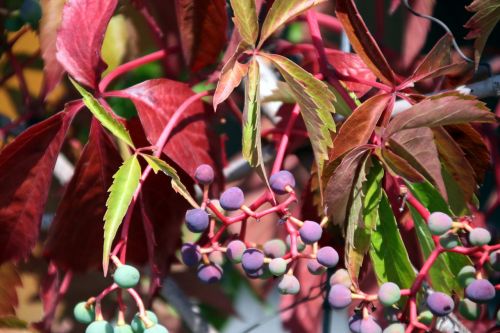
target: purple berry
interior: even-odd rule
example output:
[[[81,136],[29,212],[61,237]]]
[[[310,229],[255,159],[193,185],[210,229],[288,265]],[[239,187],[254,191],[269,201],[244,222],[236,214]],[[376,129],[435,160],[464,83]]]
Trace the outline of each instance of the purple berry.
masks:
[[[348,322],[349,328],[353,333],[359,333],[362,319],[361,315],[358,313],[357,313],[350,317]]]
[[[280,276],[284,274],[286,272],[287,268],[287,261],[281,258],[273,258],[269,264],[269,269],[273,276]]]
[[[212,167],[210,165],[206,164],[200,164],[196,169],[194,175],[194,177],[198,183],[204,185],[208,185],[212,183],[214,179],[214,171]]]
[[[469,240],[472,246],[480,246],[488,244],[491,240],[491,234],[487,229],[481,228],[475,228],[470,232],[469,236]]]
[[[286,274],[282,277],[278,285],[278,289],[281,294],[296,294],[299,292],[300,288],[300,284],[298,280],[295,276]]]
[[[401,296],[401,292],[399,286],[394,283],[390,282],[388,282],[381,285],[378,292],[378,298],[381,304],[385,306],[391,306],[393,305],[400,300]]]
[[[489,261],[493,269],[497,271],[500,271],[500,250],[496,250],[496,251],[491,252],[489,257]]]
[[[289,171],[283,170],[280,171],[272,175],[269,179],[269,183],[272,190],[277,194],[282,195],[287,193],[287,189],[286,191],[287,186],[290,186],[291,188],[295,187],[295,178]]]
[[[219,202],[221,206],[224,210],[231,211],[238,210],[244,203],[244,194],[242,190],[240,188],[236,187],[231,187],[222,193]]]
[[[350,305],[352,301],[352,295],[350,290],[343,285],[337,284],[332,286],[328,294],[328,301],[331,306],[335,309],[342,309]]]
[[[318,261],[313,259],[309,259],[307,262],[307,267],[309,272],[314,275],[319,275],[323,274],[326,270],[327,268],[319,263],[318,262]]]
[[[190,243],[186,243],[182,245],[181,250],[181,254],[182,260],[186,266],[196,266],[199,262],[201,259],[201,255],[198,249],[197,245]]]
[[[469,284],[465,289],[465,293],[466,297],[473,301],[477,303],[484,303],[494,298],[496,293],[495,288],[488,280],[484,279],[478,279]]]
[[[204,210],[197,208],[191,209],[186,212],[185,218],[187,227],[191,232],[198,233],[202,232],[208,227],[209,223],[209,216]]]
[[[441,292],[435,292],[427,297],[427,305],[429,309],[434,315],[439,316],[445,316],[453,311],[455,305],[453,299],[449,296]]]
[[[355,314],[357,315],[352,316],[349,321],[349,326],[350,330],[354,333],[381,333],[382,331],[381,327],[376,323],[372,316],[368,316],[368,317],[363,319],[359,314]]]
[[[321,238],[322,234],[322,229],[321,227],[317,222],[306,220],[302,226],[299,230],[300,236],[304,243],[307,244],[312,244],[316,242]]]
[[[266,257],[273,258],[277,258],[282,257],[285,255],[286,251],[286,244],[280,239],[274,239],[267,241],[263,246],[263,250]]]
[[[246,274],[248,278],[253,279],[261,278],[264,274],[264,268],[260,268],[259,270],[251,272],[249,271],[245,271]]]
[[[264,264],[264,259],[265,257],[262,251],[259,250],[254,248],[250,248],[250,249],[245,250],[242,257],[242,263],[243,269],[247,272],[254,272],[259,270]]]
[[[336,250],[331,247],[327,246],[319,249],[317,253],[317,261],[324,266],[331,268],[332,267],[336,266],[339,260],[339,256]]]
[[[336,270],[332,276],[330,278],[330,282],[329,280],[330,285],[341,284],[348,288],[352,287],[352,282],[349,274],[347,270],[342,268],[337,270]]]
[[[430,232],[434,235],[438,235],[438,236],[442,235],[448,231],[452,226],[452,222],[453,222],[450,216],[444,213],[440,212],[433,212],[429,217],[427,221]]]
[[[222,272],[223,274],[222,268],[214,264],[210,264],[208,265],[200,265],[197,272],[198,277],[202,282],[209,283],[214,283],[219,281],[222,277]]]
[[[240,263],[244,252],[246,249],[246,244],[239,240],[232,240],[227,246],[226,254],[229,260],[234,263]]]

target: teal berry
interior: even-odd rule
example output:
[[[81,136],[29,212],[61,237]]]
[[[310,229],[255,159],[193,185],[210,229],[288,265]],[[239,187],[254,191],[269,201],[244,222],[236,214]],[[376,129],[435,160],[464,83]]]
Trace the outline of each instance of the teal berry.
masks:
[[[478,319],[481,311],[480,305],[468,299],[464,299],[460,301],[458,308],[459,312],[465,319],[473,321]]]
[[[401,292],[399,286],[392,282],[388,282],[381,285],[378,292],[378,298],[381,304],[385,306],[391,306],[398,302],[400,300],[401,296]]]
[[[497,250],[490,253],[489,260],[492,267],[495,271],[500,271],[500,250]]]
[[[140,274],[138,270],[134,267],[129,265],[120,265],[116,270],[113,276],[115,282],[120,288],[124,288],[126,289],[135,287],[138,283],[140,279]]]
[[[39,2],[40,1],[32,0],[24,0],[24,1],[20,9],[20,15],[23,20],[28,23],[34,27],[37,27],[39,21],[41,17],[41,8]]]
[[[4,23],[4,27],[7,31],[14,32],[19,30],[24,24],[24,22],[22,18],[18,15],[12,15],[7,17],[6,16]]]
[[[134,317],[131,322],[131,326],[134,332],[137,333],[142,333],[144,332],[146,328],[144,324],[144,323],[139,316],[139,313],[136,313]],[[147,310],[146,313],[146,317],[151,320],[154,324],[158,324],[158,319],[154,312]]]
[[[134,332],[131,326],[127,324],[123,324],[125,325],[119,325],[114,327],[114,333],[134,333]]]
[[[457,278],[458,282],[461,287],[465,288],[476,279],[476,269],[472,266],[468,265],[463,267],[462,268],[459,272],[458,271]]]
[[[452,233],[447,233],[439,237],[439,241],[442,247],[446,249],[452,249],[460,245],[460,241],[457,235]]]
[[[159,324],[157,324],[153,326],[149,328],[148,328],[143,332],[145,333],[168,333],[169,331],[163,326]]]
[[[405,327],[403,324],[399,323],[393,323],[386,327],[383,331],[383,333],[404,333],[405,331]]]
[[[440,212],[435,212],[431,214],[430,215],[427,221],[430,232],[434,235],[438,235],[438,236],[442,235],[452,228],[452,220],[450,216],[444,213]]]
[[[106,321],[104,320],[98,320],[100,321],[95,321],[90,324],[86,329],[85,333],[113,333],[114,331],[113,326]]]
[[[469,240],[472,246],[482,246],[488,244],[491,240],[491,234],[487,229],[481,228],[475,228],[470,232],[469,236]]]
[[[75,306],[73,311],[75,319],[79,322],[83,324],[88,324],[95,320],[95,313],[93,305],[87,306],[86,302],[80,302]]]
[[[286,272],[287,268],[287,261],[281,258],[275,258],[274,260],[273,258],[269,264],[269,270],[273,276],[280,276],[284,274]]]

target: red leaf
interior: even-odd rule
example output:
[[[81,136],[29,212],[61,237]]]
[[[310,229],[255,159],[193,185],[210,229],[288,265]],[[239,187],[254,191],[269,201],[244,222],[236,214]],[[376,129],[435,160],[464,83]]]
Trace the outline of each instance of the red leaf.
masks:
[[[58,154],[71,121],[77,110],[81,108],[82,103],[78,102],[66,105],[66,111],[58,113],[26,130],[0,152],[0,184],[2,184],[2,191],[0,191],[0,263],[10,260],[24,258],[28,256],[37,239],[39,228],[48,194],[52,176],[52,171],[55,165]]]
[[[376,77],[359,56],[353,53],[347,53],[332,49],[327,49],[327,55],[328,61],[334,66],[337,71],[346,76],[350,76],[369,81],[376,81]],[[346,85],[348,89],[356,93],[358,97],[362,96],[372,88],[366,85],[345,81],[343,81]]]
[[[209,1],[203,0],[176,0],[176,11],[183,52],[186,62],[194,73],[208,65],[212,64],[216,61],[226,42],[227,26],[227,21],[226,2],[223,0],[213,0]]]
[[[88,141],[76,166],[75,173],[67,187],[50,229],[44,253],[60,267],[66,270],[85,271],[98,265],[101,261],[101,252],[103,241],[103,218],[106,208],[105,204],[108,196],[107,190],[112,185],[112,177],[121,164],[122,160],[111,139],[95,118],[92,123]]]
[[[166,79],[155,79],[146,81],[122,91],[128,97],[132,100],[136,107],[145,132],[149,142],[154,145],[171,116],[183,102],[194,94],[186,84]],[[204,163],[209,164],[217,170],[216,160],[219,156],[211,145],[210,133],[207,126],[207,120],[202,101],[196,101],[188,107],[178,122],[178,130],[174,131],[163,151],[173,161],[189,175],[193,175],[197,166]]]
[[[281,310],[290,306],[291,310],[282,312],[282,320],[285,328],[292,333],[317,332],[321,326],[322,308],[324,293],[321,287],[322,281],[322,277],[317,275],[311,275],[307,269],[306,260],[299,260],[294,270],[294,275],[299,279],[301,286],[299,293],[295,295],[286,295],[281,297]],[[297,304],[295,304],[299,301],[303,301]],[[307,299],[307,301],[302,300]]]
[[[337,17],[341,22],[354,49],[373,72],[380,80],[389,85],[396,85],[398,81],[395,74],[384,56],[360,15],[353,0],[338,0],[337,2],[336,13]]]
[[[408,11],[406,16],[402,50],[402,65],[406,68],[410,67],[414,62],[425,44],[428,33],[431,25],[431,21],[415,15]],[[432,15],[435,3],[435,0],[416,0],[411,3],[412,8],[417,12],[426,15]]]
[[[18,304],[18,298],[16,288],[22,285],[20,277],[13,263],[8,262],[0,265],[0,317],[11,315],[15,315],[15,308]]]
[[[385,169],[389,171],[393,175],[397,175],[402,177],[411,182],[423,182],[425,178],[416,170],[411,166],[409,162],[400,156],[388,149],[382,149],[376,151],[379,158],[385,165]]]
[[[107,66],[103,61],[100,54],[105,32],[108,24],[112,16],[117,4],[117,0],[79,0],[77,1],[67,1],[64,7],[63,12],[62,21],[58,31],[56,44],[57,50],[57,59],[74,79],[87,86],[92,88],[96,88],[101,75],[104,70]]]

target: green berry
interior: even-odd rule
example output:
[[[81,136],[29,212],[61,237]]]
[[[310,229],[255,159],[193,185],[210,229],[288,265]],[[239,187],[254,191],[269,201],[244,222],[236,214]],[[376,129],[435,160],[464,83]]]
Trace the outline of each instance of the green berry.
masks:
[[[477,320],[479,317],[481,311],[480,306],[476,303],[468,299],[464,299],[460,301],[458,308],[459,312],[465,319],[470,320]]]
[[[280,276],[284,274],[286,272],[287,268],[287,261],[281,258],[275,258],[274,260],[273,258],[269,264],[269,269],[272,274],[276,276]]]
[[[418,321],[426,325],[430,325],[432,322],[433,318],[433,314],[428,310],[421,312],[418,317]]]
[[[458,272],[457,277],[458,282],[461,287],[465,288],[472,282],[476,279],[476,269],[472,266],[469,265],[462,267],[462,269]]]
[[[143,332],[145,333],[168,333],[169,331],[163,326],[159,324],[157,324],[153,326],[149,328],[148,328]]]
[[[134,332],[138,333],[142,333],[146,329],[144,323],[139,316],[139,313],[136,313],[134,317],[131,322],[131,326]],[[147,310],[146,313],[146,317],[156,324],[158,323],[158,319],[154,312]]]
[[[98,320],[100,321],[95,321],[90,324],[86,329],[85,333],[113,333],[113,328],[111,324],[104,320]]]
[[[79,322],[84,324],[88,324],[95,320],[95,313],[93,305],[88,306],[87,308],[86,303],[87,302],[80,302],[75,306],[73,311],[75,319]]]
[[[119,287],[127,289],[135,287],[138,283],[140,279],[140,274],[138,270],[134,267],[129,265],[120,265],[116,270],[113,276],[115,282]]]
[[[131,326],[127,324],[123,325],[119,325],[114,327],[114,333],[134,333]]]
[[[452,233],[447,233],[439,237],[439,241],[442,247],[446,249],[452,249],[461,244],[457,235]]]
[[[380,286],[378,293],[378,298],[381,304],[385,306],[391,306],[393,305],[400,300],[401,296],[401,292],[399,286],[392,282],[386,282]]]

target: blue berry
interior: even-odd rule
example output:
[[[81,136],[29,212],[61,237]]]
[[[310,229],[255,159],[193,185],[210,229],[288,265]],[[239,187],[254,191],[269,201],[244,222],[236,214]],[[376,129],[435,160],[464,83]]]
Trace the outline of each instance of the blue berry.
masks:
[[[181,249],[181,253],[182,261],[183,261],[185,265],[192,267],[193,266],[197,266],[200,261],[202,256],[198,249],[198,246],[194,244],[190,243],[186,243],[182,245]]]
[[[95,306],[91,305],[87,307],[86,302],[79,302],[74,308],[73,312],[74,314],[75,319],[79,322],[84,324],[88,324],[95,320],[95,314],[94,307]]]
[[[130,288],[134,288],[138,283],[140,279],[140,274],[138,270],[134,267],[129,265],[121,265],[115,270],[113,277],[114,281],[119,287],[127,289]]]
[[[240,188],[236,187],[231,187],[222,193],[219,202],[221,206],[224,210],[231,211],[238,210],[244,203],[244,194],[242,190]]]
[[[100,321],[95,321],[90,324],[86,329],[85,333],[113,333],[113,329],[112,325],[108,323],[109,322],[102,320],[98,320]]]
[[[271,188],[275,193],[280,195],[288,193],[286,189],[288,185],[292,188],[296,187],[295,186],[295,178],[289,171],[283,170],[272,175],[269,179],[269,183]]]
[[[331,247],[327,246],[319,249],[317,253],[317,261],[322,265],[330,268],[336,266],[339,260],[339,256],[336,250]]]
[[[245,243],[239,240],[232,240],[227,246],[226,254],[229,260],[234,263],[240,263],[242,259],[243,254],[246,249],[246,247]]]
[[[350,305],[352,301],[352,294],[350,290],[343,285],[337,284],[332,286],[328,294],[328,301],[331,306],[335,309],[342,309]]]
[[[450,216],[444,213],[440,212],[435,212],[431,214],[430,215],[427,221],[430,232],[434,235],[438,235],[438,236],[442,235],[452,228],[452,220]]]
[[[300,236],[304,243],[307,244],[312,244],[316,242],[321,238],[322,234],[322,228],[317,222],[306,220],[303,224],[299,230]]]
[[[145,327],[144,323],[141,319],[139,315],[139,313],[136,313],[131,322],[131,326],[134,332],[137,333],[143,333],[146,328]],[[158,323],[158,319],[154,312],[147,310],[146,311],[146,317],[150,320],[155,324],[157,324]]]
[[[212,183],[214,179],[214,171],[212,167],[210,165],[206,164],[201,164],[203,165],[198,166],[196,170],[195,169],[194,177],[198,183],[204,185],[208,185]]]
[[[203,209],[195,208],[196,209],[191,209],[187,211],[185,215],[186,225],[188,229],[192,232],[197,233],[203,232],[207,228],[209,224],[209,216]]]

